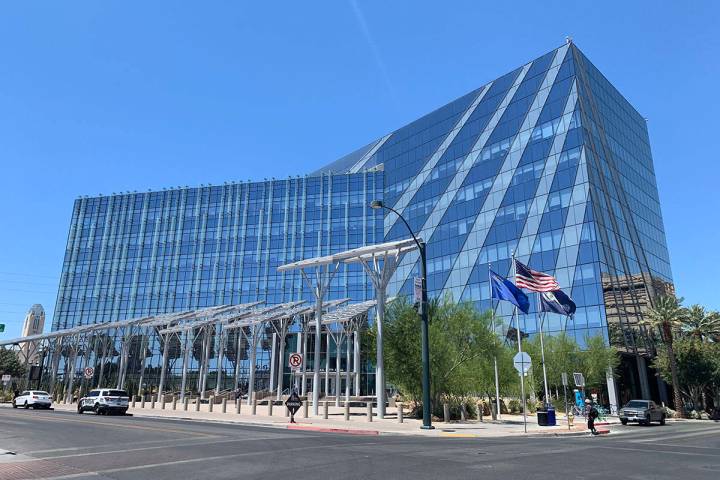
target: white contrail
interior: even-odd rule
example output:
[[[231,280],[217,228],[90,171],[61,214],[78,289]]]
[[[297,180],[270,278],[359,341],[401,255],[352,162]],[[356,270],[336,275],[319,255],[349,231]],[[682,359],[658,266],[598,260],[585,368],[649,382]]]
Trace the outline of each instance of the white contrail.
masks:
[[[356,0],[349,0],[355,16],[361,30],[368,44],[387,87],[392,98],[396,100],[395,90],[389,76],[377,46],[370,32],[364,16]]]

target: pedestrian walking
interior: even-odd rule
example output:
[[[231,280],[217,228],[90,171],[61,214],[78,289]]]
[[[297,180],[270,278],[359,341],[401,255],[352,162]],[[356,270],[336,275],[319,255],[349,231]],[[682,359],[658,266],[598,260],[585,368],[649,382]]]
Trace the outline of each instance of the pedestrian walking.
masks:
[[[592,403],[590,399],[585,399],[585,406],[586,404],[585,410],[587,421],[587,426],[593,436],[598,434],[594,424],[597,417],[598,417],[599,413],[597,409]]]

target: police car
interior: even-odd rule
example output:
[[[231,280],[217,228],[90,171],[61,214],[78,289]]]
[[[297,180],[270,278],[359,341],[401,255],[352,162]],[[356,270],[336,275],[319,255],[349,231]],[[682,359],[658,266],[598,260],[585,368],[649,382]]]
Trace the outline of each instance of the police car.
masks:
[[[116,413],[125,414],[128,408],[129,396],[127,392],[123,390],[109,389],[97,389],[91,391],[85,396],[78,400],[77,414],[81,414],[86,411],[93,411],[96,415]]]

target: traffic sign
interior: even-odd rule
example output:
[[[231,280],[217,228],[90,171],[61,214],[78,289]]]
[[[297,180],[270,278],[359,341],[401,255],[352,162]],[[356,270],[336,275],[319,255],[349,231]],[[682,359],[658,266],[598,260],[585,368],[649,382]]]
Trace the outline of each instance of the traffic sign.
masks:
[[[288,409],[291,413],[290,423],[296,423],[294,420],[294,415],[299,409],[302,405],[302,401],[295,390],[286,401],[285,404]]]
[[[289,365],[292,370],[297,371],[295,370],[300,370],[303,364],[303,355],[299,353],[292,353],[289,357]]]
[[[94,368],[92,367],[86,367],[84,370],[84,377],[87,379],[92,379],[94,375]]]
[[[562,381],[562,385],[565,387],[569,386],[568,385],[568,378],[566,373],[562,371],[561,375]]]
[[[585,386],[585,382],[584,375],[581,373],[573,373],[574,381],[575,385],[578,387],[583,387]]]
[[[10,382],[12,377],[8,374],[4,374],[3,376],[2,374],[2,382],[6,384]]]
[[[514,367],[520,374],[524,374],[528,372],[531,366],[531,359],[529,355],[525,352],[518,352],[513,358]]]

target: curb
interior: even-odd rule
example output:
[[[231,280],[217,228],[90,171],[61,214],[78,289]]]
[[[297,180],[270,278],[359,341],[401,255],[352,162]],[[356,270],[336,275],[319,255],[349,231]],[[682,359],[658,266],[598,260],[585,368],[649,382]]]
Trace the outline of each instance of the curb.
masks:
[[[173,416],[153,415],[148,412],[143,412],[139,414],[125,414],[137,418],[147,418],[159,420],[199,422],[267,428],[339,434],[374,436],[423,436],[413,433],[358,429],[335,427],[315,426],[307,424],[270,423],[202,418],[196,418],[188,416]],[[587,431],[558,432],[516,433],[506,435],[487,435],[471,433],[451,432],[440,433],[426,438],[510,438],[514,437],[535,438],[546,438],[579,437],[588,435]],[[598,434],[609,434],[609,430],[598,430]],[[59,409],[55,411],[72,413],[72,410]]]
[[[348,429],[325,427],[318,427],[299,425],[287,425],[285,429],[291,430],[312,431],[316,432],[333,433],[340,433],[356,435],[380,435],[381,432],[373,430]]]

